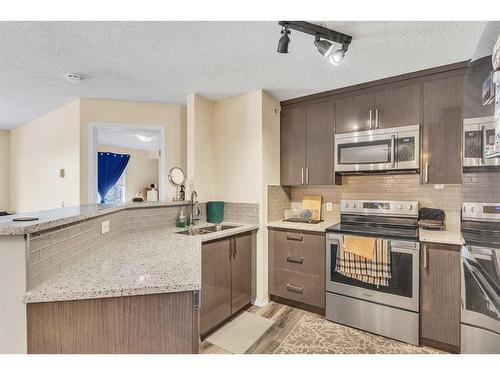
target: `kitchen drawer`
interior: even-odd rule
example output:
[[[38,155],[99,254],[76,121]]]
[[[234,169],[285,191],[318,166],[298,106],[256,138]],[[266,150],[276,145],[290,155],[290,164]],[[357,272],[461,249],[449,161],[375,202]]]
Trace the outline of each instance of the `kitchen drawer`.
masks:
[[[272,285],[271,294],[284,298],[323,308],[325,307],[325,282],[324,277],[322,277],[281,269],[274,269],[273,275],[274,279]]]
[[[277,241],[274,248],[273,261],[272,267],[282,269],[318,276],[323,278],[325,271],[325,239],[323,235],[312,235],[304,233],[296,233],[278,232]],[[299,241],[300,237],[303,240]]]

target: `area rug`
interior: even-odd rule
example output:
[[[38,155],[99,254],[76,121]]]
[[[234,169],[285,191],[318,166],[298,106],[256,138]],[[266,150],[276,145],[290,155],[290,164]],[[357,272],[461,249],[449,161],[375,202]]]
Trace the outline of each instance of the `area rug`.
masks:
[[[243,354],[273,325],[274,321],[271,320],[252,313],[244,312],[208,337],[207,336],[206,341],[234,354]]]
[[[376,335],[328,321],[323,318],[316,315],[305,315],[288,336],[275,351],[276,354],[433,354],[442,352],[430,348],[422,347],[418,347]]]

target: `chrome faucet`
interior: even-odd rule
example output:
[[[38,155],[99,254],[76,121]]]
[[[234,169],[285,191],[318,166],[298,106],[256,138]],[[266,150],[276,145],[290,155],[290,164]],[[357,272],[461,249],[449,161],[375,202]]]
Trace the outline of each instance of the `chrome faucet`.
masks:
[[[189,225],[192,226],[196,224],[200,219],[199,215],[200,216],[201,212],[198,206],[198,200],[197,193],[194,189],[191,194],[191,207],[190,220]]]

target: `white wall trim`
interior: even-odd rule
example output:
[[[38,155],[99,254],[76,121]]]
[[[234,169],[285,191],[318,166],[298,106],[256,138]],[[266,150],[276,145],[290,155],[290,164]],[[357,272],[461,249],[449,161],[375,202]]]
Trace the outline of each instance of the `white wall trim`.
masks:
[[[128,130],[132,129],[140,131],[141,130],[146,130],[159,131],[160,135],[160,140],[159,179],[159,184],[158,188],[159,192],[159,201],[166,201],[166,164],[165,160],[166,156],[166,149],[165,126],[161,125],[141,124],[115,123],[97,122],[89,122],[88,127],[88,203],[96,203],[98,198],[97,193],[97,135],[98,129],[107,128],[123,128]]]

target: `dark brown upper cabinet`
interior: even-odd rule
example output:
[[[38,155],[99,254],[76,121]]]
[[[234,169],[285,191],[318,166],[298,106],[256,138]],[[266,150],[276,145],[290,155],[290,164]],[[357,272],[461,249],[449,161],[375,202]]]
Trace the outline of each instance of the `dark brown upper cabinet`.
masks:
[[[375,90],[374,95],[374,128],[386,128],[403,126],[420,124],[421,120],[421,84],[417,83],[409,85],[391,85],[383,86]]]
[[[329,101],[282,109],[281,114],[281,185],[334,185],[333,157],[334,139],[334,113],[333,102]]]
[[[462,173],[462,133],[463,123],[462,118],[463,96],[463,90],[465,70],[459,70],[440,78],[434,79],[423,83],[423,110],[422,133],[422,165],[421,174],[423,183],[438,184],[460,184]]]
[[[464,89],[464,119],[494,116],[495,106],[493,101],[488,105],[483,105],[482,100],[482,90],[484,82],[492,72],[491,55],[489,55],[472,62],[468,68],[465,80]]]
[[[418,83],[410,84],[398,83],[394,84],[384,85],[374,88],[358,90],[352,93],[339,97],[336,101],[335,124],[335,134],[352,132],[420,124],[421,104],[421,85]]]
[[[335,132],[336,134],[353,132],[358,131],[370,130],[372,126],[374,115],[374,101],[373,92],[370,88],[365,90],[359,90],[354,93],[347,94],[338,98],[335,103]]]

